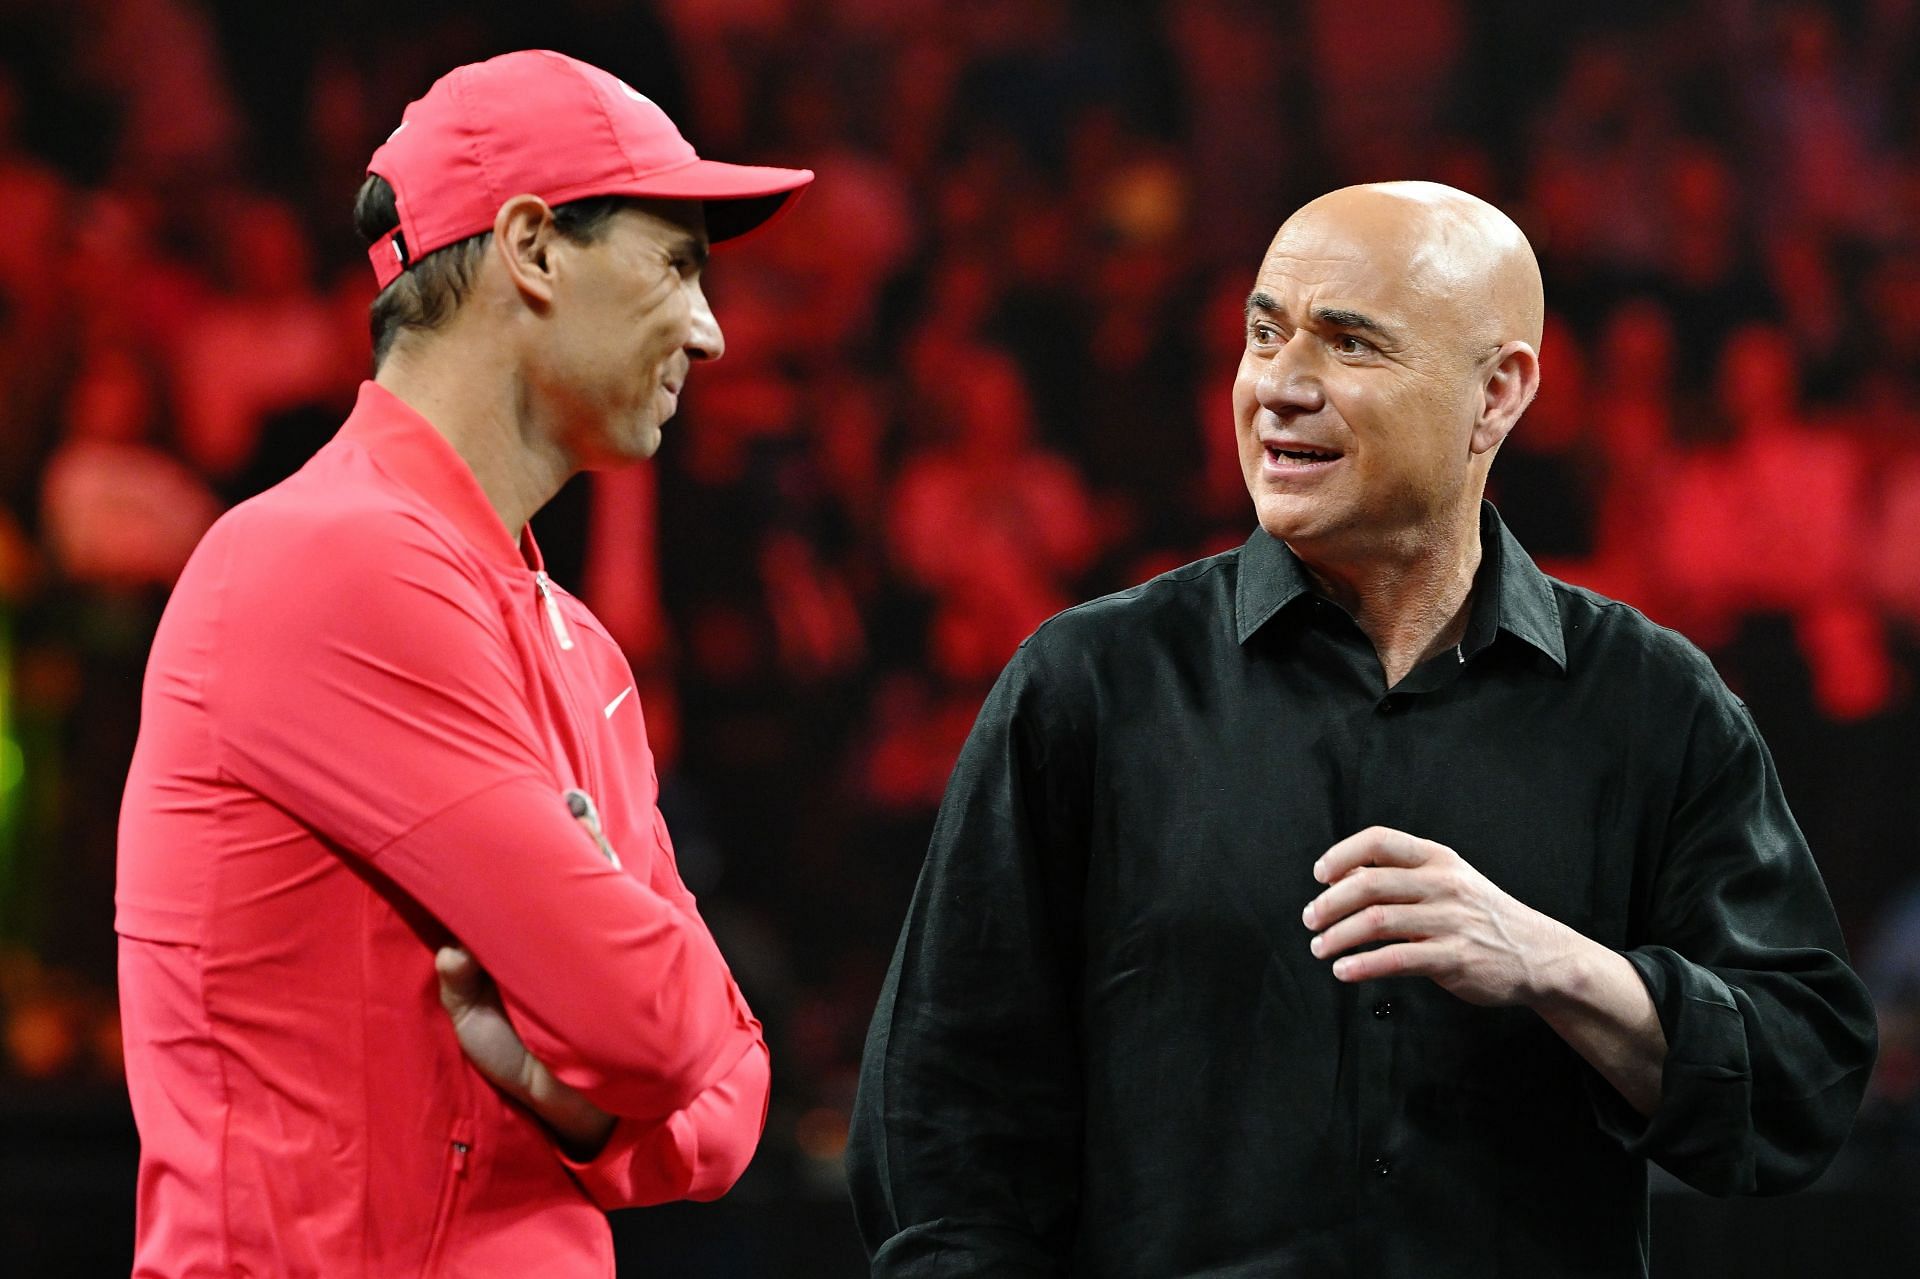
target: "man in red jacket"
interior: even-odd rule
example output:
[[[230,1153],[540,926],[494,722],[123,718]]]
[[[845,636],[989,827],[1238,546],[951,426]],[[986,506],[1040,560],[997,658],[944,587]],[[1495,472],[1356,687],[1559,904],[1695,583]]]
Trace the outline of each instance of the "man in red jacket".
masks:
[[[521,52],[457,69],[433,85],[372,159],[356,212],[383,290],[374,304],[375,374],[340,433],[294,478],[225,516],[206,537],[181,577],[151,651],[140,739],[122,807],[117,913],[128,1080],[140,1136],[136,1276],[612,1275],[606,1208],[721,1195],[748,1163],[764,1122],[769,1070],[764,1039],[676,871],[631,670],[587,609],[548,579],[526,522],[573,473],[650,457],[694,360],[718,358],[724,339],[700,288],[707,246],[765,222],[812,174],[701,161],[658,107],[610,74],[552,52]]]

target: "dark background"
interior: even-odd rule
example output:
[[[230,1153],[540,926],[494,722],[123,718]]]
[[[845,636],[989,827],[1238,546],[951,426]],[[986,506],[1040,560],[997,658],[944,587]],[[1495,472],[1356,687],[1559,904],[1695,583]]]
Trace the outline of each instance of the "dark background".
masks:
[[[714,0],[265,4],[240,0],[0,0],[0,1193],[0,1270],[18,1274],[125,1273],[135,1149],[120,1071],[113,988],[112,839],[147,641],[184,555],[217,512],[288,473],[338,425],[367,366],[364,312],[374,286],[348,217],[367,155],[439,72],[512,47],[554,47],[606,66],[664,105],[705,155],[816,168],[818,184],[777,231],[715,256],[709,286],[730,353],[694,377],[655,466],[571,486],[535,525],[559,576],[589,599],[633,657],[684,870],[773,1040],[777,1092],[760,1156],[728,1202],[619,1215],[622,1258],[637,1275],[847,1275],[859,1269],[839,1165],[860,1042],[948,767],[986,686],[1020,637],[1057,608],[1242,540],[1252,526],[1227,411],[1243,298],[1270,232],[1297,203],[1345,182],[1412,176],[1450,181],[1510,210],[1540,250],[1551,308],[1541,394],[1494,468],[1495,500],[1548,570],[1628,600],[1706,647],[1764,729],[1883,1014],[1884,1059],[1855,1140],[1819,1189],[1786,1202],[1714,1204],[1664,1186],[1654,1201],[1660,1274],[1910,1274],[1920,1205],[1920,697],[1920,4],[1899,0],[1813,5],[1740,0],[1582,5],[1420,0],[1373,4],[1023,0]]]

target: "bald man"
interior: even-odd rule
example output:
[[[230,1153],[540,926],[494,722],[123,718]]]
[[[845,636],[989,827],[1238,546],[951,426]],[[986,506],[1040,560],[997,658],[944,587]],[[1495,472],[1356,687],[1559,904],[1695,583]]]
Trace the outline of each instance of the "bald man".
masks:
[[[1876,1051],[1871,1005],[1848,964],[1826,892],[1751,719],[1696,648],[1625,606],[1542,575],[1482,497],[1490,464],[1537,390],[1543,301],[1539,268],[1520,229],[1484,201],[1432,183],[1394,183],[1335,191],[1300,209],[1277,233],[1253,283],[1233,404],[1243,468],[1260,526],[1241,547],[1058,615],[1025,641],[989,697],[954,772],[868,1040],[847,1165],[874,1276],[1639,1276],[1648,1273],[1647,1160],[1710,1193],[1781,1193],[1816,1178],[1847,1133]]]

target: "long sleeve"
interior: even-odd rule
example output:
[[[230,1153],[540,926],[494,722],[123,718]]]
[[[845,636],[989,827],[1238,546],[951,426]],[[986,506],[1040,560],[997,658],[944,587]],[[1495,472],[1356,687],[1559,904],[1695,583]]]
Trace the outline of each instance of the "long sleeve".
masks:
[[[1714,1194],[1779,1193],[1804,1187],[1823,1171],[1846,1137],[1863,1094],[1876,1052],[1875,1019],[1868,994],[1847,963],[1839,928],[1814,861],[1789,810],[1765,745],[1743,706],[1712,679],[1713,697],[1698,712],[1686,748],[1677,804],[1645,895],[1644,942],[1625,954],[1650,989],[1668,1044],[1661,1104],[1644,1120],[1610,1097],[1598,1097],[1602,1122],[1616,1137],[1698,1189]]]
[[[1074,798],[1078,754],[1066,748],[1063,716],[1049,715],[1031,640],[1009,665],[985,704],[957,763],[870,1030],[856,1099],[848,1162],[855,1212],[877,1276],[1064,1275],[1070,1257],[1077,1205],[1082,1118],[1077,1027],[1078,886],[1085,858],[1085,804]]]
[[[706,1201],[721,1197],[735,1184],[751,1160],[765,1125],[771,1066],[758,1021],[752,1023],[755,1038],[734,1069],[665,1120],[622,1119],[605,1148],[590,1162],[562,1158],[597,1204],[604,1209],[646,1206],[686,1199]]]
[[[613,1114],[659,1120],[685,1108],[733,1071],[759,1034],[741,1014],[727,966],[698,915],[606,861],[565,809],[547,749],[526,705],[525,680],[496,598],[421,525],[393,517],[375,522],[332,521],[319,530],[332,554],[312,556],[301,593],[274,592],[252,579],[277,570],[257,556],[234,556],[227,598],[273,602],[222,622],[228,630],[206,693],[216,722],[230,727],[218,743],[222,767],[403,891],[468,948],[495,980],[526,1047],[561,1079]]]

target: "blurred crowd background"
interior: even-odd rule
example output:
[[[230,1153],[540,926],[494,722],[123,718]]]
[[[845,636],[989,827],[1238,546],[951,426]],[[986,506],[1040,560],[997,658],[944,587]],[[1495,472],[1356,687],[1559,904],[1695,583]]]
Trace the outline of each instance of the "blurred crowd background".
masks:
[[[1295,0],[602,0],[259,3],[255,0],[0,0],[0,1092],[124,1109],[114,1015],[113,836],[146,648],[174,575],[218,513],[289,473],[338,426],[369,366],[365,314],[374,286],[349,210],[368,155],[439,72],[514,47],[554,47],[605,66],[663,104],[706,155],[816,168],[819,182],[776,231],[716,254],[708,280],[729,353],[695,374],[654,466],[574,483],[535,525],[557,577],[587,598],[630,652],[663,767],[664,803],[686,873],[772,1036],[777,1070],[769,1133],[744,1194],[833,1196],[860,1043],[948,769],[987,686],[1019,640],[1054,610],[1242,541],[1252,528],[1227,407],[1246,293],[1268,236],[1297,203],[1348,181],[1425,176],[1475,191],[1515,215],[1541,254],[1550,304],[1542,392],[1494,467],[1495,501],[1547,570],[1631,602],[1705,646],[1757,716],[1884,1014],[1884,1056],[1853,1158],[1920,1156],[1920,2],[1617,1],[1606,5],[1410,0],[1360,8]]]

